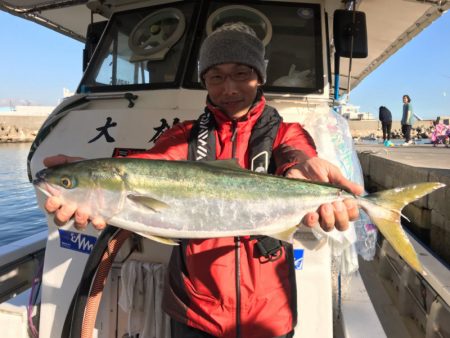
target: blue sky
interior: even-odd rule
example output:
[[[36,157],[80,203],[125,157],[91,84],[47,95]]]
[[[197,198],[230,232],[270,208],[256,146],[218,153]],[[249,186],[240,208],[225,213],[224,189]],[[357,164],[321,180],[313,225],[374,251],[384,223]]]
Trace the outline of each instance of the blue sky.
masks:
[[[37,24],[0,11],[0,63],[0,106],[5,105],[11,100],[17,104],[23,104],[27,101],[33,104],[55,106],[63,96],[63,87],[75,91],[82,74],[82,56],[83,44],[75,40],[62,35]]]
[[[389,108],[393,114],[394,119],[400,119],[402,112],[402,95],[407,94],[411,97],[414,110],[419,116],[426,119],[438,116],[450,116],[450,10],[430,25],[363,80],[350,94],[350,103],[360,106],[361,111],[374,113],[376,118],[378,114],[378,106],[383,105]]]
[[[402,94],[410,94],[415,112],[423,118],[434,118],[439,115],[450,115],[450,13],[447,12],[423,31],[362,81],[350,94],[350,103],[359,106],[361,111],[370,112],[377,116],[379,106],[384,105],[392,111],[394,119],[401,119]],[[63,95],[63,88],[75,91],[82,74],[81,65],[83,44],[77,41],[33,23],[0,11],[0,47],[0,106],[7,106],[11,100],[15,104],[56,105]]]

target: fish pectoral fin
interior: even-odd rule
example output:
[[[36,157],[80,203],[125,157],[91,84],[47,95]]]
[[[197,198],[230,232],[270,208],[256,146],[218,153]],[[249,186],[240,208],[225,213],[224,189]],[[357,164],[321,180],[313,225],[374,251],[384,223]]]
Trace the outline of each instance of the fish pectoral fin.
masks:
[[[134,202],[152,210],[156,212],[160,212],[170,207],[169,205],[164,202],[161,201],[148,196],[138,195],[129,194],[127,197],[128,198]]]
[[[180,244],[172,239],[156,236],[148,234],[141,232],[137,232],[135,233],[143,237],[147,238],[151,240],[162,244],[176,246]]]
[[[292,243],[293,241],[293,236],[296,230],[297,230],[297,226],[294,226],[292,227],[279,233],[271,234],[269,236],[274,238],[285,242]]]

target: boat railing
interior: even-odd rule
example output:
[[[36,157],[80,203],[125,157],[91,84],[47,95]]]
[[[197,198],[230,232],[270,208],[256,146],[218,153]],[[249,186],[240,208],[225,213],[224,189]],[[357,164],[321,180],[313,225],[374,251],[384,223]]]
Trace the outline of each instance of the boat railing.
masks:
[[[427,338],[436,337],[450,337],[450,290],[449,286],[450,276],[450,271],[447,265],[435,256],[422,244],[417,241],[413,236],[409,235],[410,240],[420,258],[424,268],[424,274],[419,274],[406,264],[387,241],[383,239],[378,251],[378,257],[377,272],[389,294],[400,316],[406,320],[406,327],[412,328],[421,335]]]
[[[22,292],[31,287],[34,278],[43,261],[45,252],[45,248],[47,240],[47,230],[9,244],[0,247],[0,303],[7,301]]]

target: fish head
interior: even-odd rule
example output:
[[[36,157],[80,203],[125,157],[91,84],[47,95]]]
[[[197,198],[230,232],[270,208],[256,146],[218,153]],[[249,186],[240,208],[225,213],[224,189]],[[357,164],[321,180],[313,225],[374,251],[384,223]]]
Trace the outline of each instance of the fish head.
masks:
[[[75,204],[79,207],[83,207],[92,216],[101,216],[105,218],[110,217],[123,207],[123,200],[126,193],[124,189],[124,174],[117,168],[92,161],[86,160],[43,169],[36,173],[33,183],[39,191],[43,192],[47,196],[55,196],[59,197],[63,204]]]
[[[52,168],[47,168],[40,171],[36,173],[33,183],[38,189],[48,196],[59,196],[63,195],[66,190],[68,195],[72,189],[74,192],[79,186],[79,177],[73,173],[68,170],[62,170],[56,167]]]

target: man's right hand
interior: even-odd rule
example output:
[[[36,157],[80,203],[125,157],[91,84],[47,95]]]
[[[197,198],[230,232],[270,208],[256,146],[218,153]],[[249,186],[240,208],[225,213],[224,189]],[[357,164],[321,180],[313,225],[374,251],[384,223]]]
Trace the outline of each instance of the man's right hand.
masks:
[[[89,211],[74,204],[63,204],[61,200],[58,196],[51,196],[46,200],[45,207],[46,211],[55,215],[55,223],[60,226],[64,224],[72,218],[74,218],[76,228],[85,228],[90,220],[92,224],[96,229],[100,230],[105,228],[106,224],[105,220],[100,217],[90,218]],[[84,158],[76,157],[72,157],[64,155],[56,155],[44,159],[43,162],[46,167],[50,167],[82,160]]]

